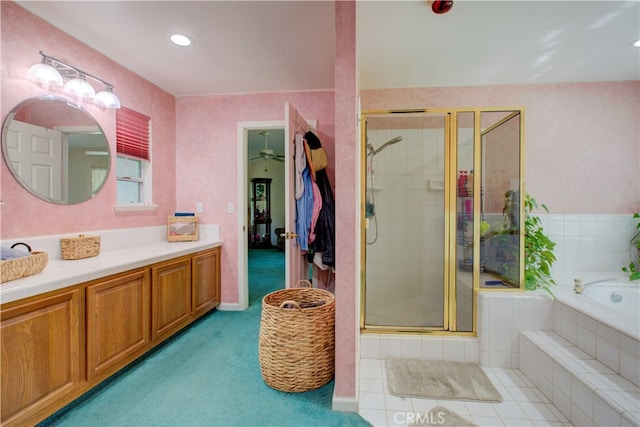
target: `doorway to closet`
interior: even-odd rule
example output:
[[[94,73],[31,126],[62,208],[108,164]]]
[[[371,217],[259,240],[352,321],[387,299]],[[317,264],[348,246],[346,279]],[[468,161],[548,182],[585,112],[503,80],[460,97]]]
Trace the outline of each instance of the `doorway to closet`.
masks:
[[[251,229],[249,219],[250,204],[249,199],[250,190],[249,167],[249,154],[248,150],[249,132],[254,130],[259,134],[265,130],[275,132],[284,129],[283,145],[284,171],[284,227],[272,227],[273,232],[277,228],[284,228],[284,233],[280,233],[284,238],[285,260],[284,275],[285,273],[284,287],[288,287],[303,279],[307,279],[309,274],[308,266],[304,261],[297,243],[296,234],[296,213],[294,152],[295,137],[302,137],[307,130],[317,130],[317,120],[306,120],[286,101],[284,107],[284,121],[269,121],[239,122],[237,138],[238,144],[237,184],[238,192],[237,209],[238,228],[237,232],[238,298],[237,310],[245,310],[249,304],[249,276],[248,271],[249,255],[249,233]],[[273,150],[275,155],[280,153],[268,146],[267,150]],[[271,138],[266,142],[271,145]],[[259,158],[257,163],[261,163]]]
[[[284,126],[279,127],[253,128],[247,130],[247,177],[246,181],[247,197],[247,236],[248,254],[247,258],[249,275],[248,279],[249,305],[253,304],[264,294],[263,289],[266,282],[277,289],[284,288],[285,272],[285,252],[284,237],[279,236],[285,232],[285,183]]]

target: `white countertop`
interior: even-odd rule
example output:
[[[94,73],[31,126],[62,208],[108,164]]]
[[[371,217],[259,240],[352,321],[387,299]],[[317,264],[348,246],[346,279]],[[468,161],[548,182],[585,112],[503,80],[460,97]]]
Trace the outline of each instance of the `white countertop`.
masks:
[[[49,262],[42,273],[11,281],[0,284],[0,303],[6,303],[51,291],[71,286],[113,274],[119,273],[181,256],[216,247],[222,245],[222,241],[218,236],[191,242],[159,242],[102,252],[96,257],[74,260],[53,259],[49,254]]]

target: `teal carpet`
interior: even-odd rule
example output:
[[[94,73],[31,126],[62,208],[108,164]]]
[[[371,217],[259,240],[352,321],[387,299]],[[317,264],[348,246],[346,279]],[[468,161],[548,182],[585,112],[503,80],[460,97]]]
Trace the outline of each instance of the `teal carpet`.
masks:
[[[333,381],[317,390],[301,393],[285,393],[271,389],[262,380],[258,358],[258,342],[262,296],[284,287],[284,253],[276,250],[251,250],[249,256],[249,308],[244,312],[215,311],[131,366],[43,422],[41,426],[370,426],[359,414],[331,411]]]

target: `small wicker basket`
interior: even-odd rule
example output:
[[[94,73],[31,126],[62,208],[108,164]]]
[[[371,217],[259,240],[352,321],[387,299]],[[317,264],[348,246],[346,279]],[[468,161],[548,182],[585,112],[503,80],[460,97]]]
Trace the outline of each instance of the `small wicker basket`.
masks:
[[[32,251],[28,245],[24,243],[17,243],[11,247],[18,245],[23,245],[27,247],[29,251],[29,255],[18,258],[0,261],[0,267],[1,275],[0,282],[6,282],[41,273],[48,263],[48,255],[46,252]]]
[[[62,260],[74,260],[97,256],[100,252],[100,236],[85,236],[81,234],[77,237],[60,239]]]
[[[259,360],[263,379],[267,385],[277,390],[288,392],[302,392],[316,389],[325,385],[333,378],[335,367],[335,299],[332,293],[325,290],[299,286],[302,282],[312,285],[306,281],[297,282],[296,288],[285,289],[269,293],[263,298],[259,339]]]
[[[198,217],[194,216],[169,216],[167,222],[167,241],[170,242],[193,241],[199,240],[199,230],[198,223],[199,225]]]

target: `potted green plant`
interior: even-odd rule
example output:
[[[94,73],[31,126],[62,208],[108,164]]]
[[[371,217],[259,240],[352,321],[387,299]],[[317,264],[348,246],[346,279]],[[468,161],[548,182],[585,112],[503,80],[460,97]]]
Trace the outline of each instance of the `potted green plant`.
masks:
[[[550,271],[553,264],[556,260],[554,250],[556,243],[551,240],[545,233],[540,218],[532,214],[533,210],[539,208],[536,199],[526,193],[524,202],[525,208],[525,289],[530,290],[535,290],[541,288],[553,295],[549,287],[556,285],[555,281],[551,278]],[[539,206],[549,213],[548,207],[544,204]]]
[[[622,267],[621,270],[628,276],[630,281],[640,280],[640,220],[636,225],[637,232],[630,242],[637,250],[639,260],[637,265],[633,262],[630,263],[628,267]],[[640,213],[635,213],[633,216],[634,219],[640,219]]]

